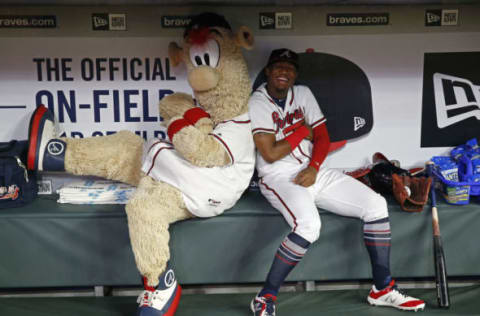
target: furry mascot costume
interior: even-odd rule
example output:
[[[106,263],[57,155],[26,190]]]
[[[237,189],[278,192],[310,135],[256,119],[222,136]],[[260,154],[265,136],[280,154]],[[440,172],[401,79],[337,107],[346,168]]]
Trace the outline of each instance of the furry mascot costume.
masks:
[[[157,139],[144,146],[143,139],[129,131],[122,131],[113,135],[81,139],[65,138],[56,138],[52,113],[43,106],[37,107],[30,121],[28,167],[33,170],[62,171],[77,175],[92,175],[136,185],[136,192],[126,205],[130,238],[138,270],[142,274],[145,289],[138,298],[139,306],[137,315],[174,315],[181,291],[172,269],[167,265],[170,258],[169,243],[169,224],[195,216],[204,217],[214,216],[233,206],[249,184],[254,168],[254,146],[251,134],[247,103],[252,89],[246,64],[240,48],[252,49],[254,35],[245,27],[241,27],[235,34],[223,16],[211,13],[204,13],[194,17],[184,33],[183,49],[173,42],[169,47],[169,56],[174,65],[185,62],[188,73],[188,81],[194,93],[195,100],[188,94],[176,93],[162,99],[159,107],[161,115],[167,123],[169,141]]]

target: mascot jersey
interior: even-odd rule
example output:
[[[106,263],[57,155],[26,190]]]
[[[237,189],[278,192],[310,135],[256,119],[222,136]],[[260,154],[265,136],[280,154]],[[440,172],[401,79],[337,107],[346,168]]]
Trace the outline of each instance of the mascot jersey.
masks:
[[[165,182],[181,190],[186,206],[191,213],[199,217],[209,217],[218,215],[235,204],[249,184],[254,171],[255,159],[255,154],[250,122],[247,112],[230,120],[218,123],[211,133],[219,143],[223,145],[230,157],[230,163],[222,167],[200,167],[193,165],[178,154],[172,143],[158,139],[153,139],[147,143],[145,157],[141,170],[156,180]]]
[[[285,104],[285,108],[283,109],[275,103],[269,95],[266,89],[266,85],[264,82],[252,95],[249,101],[249,111],[252,122],[252,129],[253,135],[260,132],[275,134],[276,141],[281,140],[288,136],[289,128],[293,125],[303,120],[313,128],[325,123],[326,119],[320,109],[316,100],[311,91],[308,87],[301,85],[295,85],[289,89]],[[299,145],[288,155],[273,163],[267,163],[263,158],[259,152],[257,152],[257,169],[260,177],[281,173],[290,172],[295,173],[309,163],[311,158],[313,145],[310,141],[303,139]]]

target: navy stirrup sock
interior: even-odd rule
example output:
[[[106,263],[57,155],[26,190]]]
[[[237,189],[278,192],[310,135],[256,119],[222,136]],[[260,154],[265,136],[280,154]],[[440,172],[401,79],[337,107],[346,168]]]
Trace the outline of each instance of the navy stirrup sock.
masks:
[[[272,265],[269,272],[263,289],[260,291],[259,296],[263,296],[267,294],[273,295],[275,297],[277,296],[279,289],[290,272],[301,260],[307,251],[310,244],[309,242],[292,231],[283,241],[277,251]]]
[[[390,257],[391,235],[389,218],[387,217],[382,219],[370,222],[364,222],[364,241],[371,260],[373,280],[376,288],[380,290],[386,287],[391,282],[390,265]]]

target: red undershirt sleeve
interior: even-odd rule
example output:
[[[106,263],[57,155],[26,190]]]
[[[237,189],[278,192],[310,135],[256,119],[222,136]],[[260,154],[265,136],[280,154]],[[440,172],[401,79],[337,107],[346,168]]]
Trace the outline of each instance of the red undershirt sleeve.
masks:
[[[318,171],[321,165],[327,156],[330,144],[330,141],[327,128],[325,123],[313,128],[313,148],[312,157],[309,166],[313,167]]]
[[[309,130],[303,125],[298,128],[291,134],[284,139],[290,144],[290,146],[292,151],[296,148],[305,137],[309,135]]]

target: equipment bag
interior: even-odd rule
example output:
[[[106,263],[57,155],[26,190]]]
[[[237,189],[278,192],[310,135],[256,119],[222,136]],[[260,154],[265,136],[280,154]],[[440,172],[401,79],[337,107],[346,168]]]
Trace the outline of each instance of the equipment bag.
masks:
[[[0,208],[8,208],[19,207],[29,203],[35,199],[37,195],[37,186],[36,171],[28,171],[25,166],[26,156],[28,145],[28,141],[19,141],[13,140],[6,143],[0,143]]]

